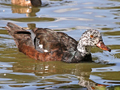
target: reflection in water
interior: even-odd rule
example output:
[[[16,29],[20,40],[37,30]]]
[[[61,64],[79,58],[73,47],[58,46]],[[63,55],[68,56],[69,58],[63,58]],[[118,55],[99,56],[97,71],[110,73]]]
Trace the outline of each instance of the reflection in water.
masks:
[[[0,74],[0,78],[1,78],[0,84],[6,83],[11,87],[26,87],[32,85],[40,88],[41,89],[50,88],[48,89],[62,88],[80,88],[78,89],[85,87],[89,89],[87,90],[96,90],[97,87],[100,90],[101,87],[105,89],[109,85],[107,82],[107,86],[105,80],[103,82],[105,83],[99,84],[96,83],[98,82],[93,80],[96,80],[96,77],[91,78],[93,81],[89,80],[90,76],[91,76],[91,72],[93,67],[95,68],[99,67],[103,67],[106,65],[102,65],[91,63],[87,63],[71,64],[60,62],[59,61],[53,62],[41,62],[30,60],[29,59],[25,61],[23,60],[16,63],[10,63],[13,65],[9,65],[9,68],[4,62],[4,66],[2,66],[0,65],[1,70],[3,68],[7,68],[4,70],[8,70],[5,72],[5,71]],[[110,74],[109,74],[105,77],[110,77]],[[98,75],[101,73],[94,74],[96,73],[92,73],[93,74]],[[115,75],[111,76],[111,77],[115,76]],[[76,78],[76,82],[74,82],[75,80]],[[104,74],[100,74],[103,75],[104,77]],[[98,80],[100,81],[100,79],[97,79]],[[118,83],[113,82],[116,84]],[[119,74],[115,74],[117,75]],[[17,86],[16,84],[17,82]],[[78,84],[80,85],[77,85]]]
[[[28,23],[27,26],[28,24],[28,28],[32,30],[36,28],[36,24],[34,23]]]
[[[12,6],[12,13],[16,13],[25,14],[26,12],[26,16],[29,17],[36,16],[36,13],[40,11],[40,8],[35,7],[31,8],[32,7],[26,7],[16,6]]]
[[[38,77],[40,76],[42,80],[39,81],[39,78],[38,81],[40,82],[36,83],[40,86],[47,86],[47,84],[43,85],[40,85],[41,82],[51,82],[55,84],[60,84],[67,83],[71,84],[72,81],[71,81],[73,77],[74,75],[77,76],[79,82],[77,83],[81,86],[89,88],[87,89],[89,90],[93,90],[97,85],[97,88],[100,84],[96,84],[96,83],[90,80],[89,79],[92,69],[92,67],[101,67],[99,66],[103,67],[105,65],[100,65],[92,63],[90,64],[86,63],[82,63],[75,65],[77,64],[69,64],[61,62],[40,62],[30,63],[29,61],[29,65],[28,65],[27,61],[26,63],[14,63],[12,68],[13,72],[28,73],[34,73],[36,77],[37,75]],[[57,88],[51,84],[48,84],[52,87]],[[101,86],[105,86],[107,85],[103,85],[101,84]],[[77,87],[81,88],[78,86],[77,86]],[[73,76],[71,76],[72,74]],[[69,77],[69,81],[68,79]]]
[[[83,84],[89,77],[91,70],[91,68],[93,64],[90,65],[90,67],[87,67],[87,64],[78,64],[77,66],[74,64],[69,64],[69,65],[65,63],[59,62],[40,62],[40,63],[38,62],[33,64],[29,62],[29,66],[27,63],[27,62],[25,63],[14,63],[12,68],[13,72],[28,73],[34,73],[36,77],[37,76],[42,78],[40,79],[38,79],[37,87],[38,85],[42,87],[42,86],[46,86],[47,88],[47,84],[49,81],[49,86],[52,86],[53,89],[53,87],[55,88],[52,83],[57,84],[61,84],[66,83],[73,84],[70,82],[72,82],[71,80],[72,78],[75,79],[74,77],[76,77],[73,75],[76,75],[83,78],[86,76],[88,78],[82,79],[80,79],[80,80],[79,84],[84,87],[86,87],[86,86],[90,88],[92,86],[90,85],[91,86],[84,84]],[[41,82],[46,83],[45,85],[40,85]],[[83,68],[83,66],[86,66],[86,68]],[[77,86],[77,87],[81,88],[78,86]],[[26,82],[25,79],[24,81]],[[82,80],[82,83],[80,83],[81,82]],[[62,64],[62,68],[61,66]],[[87,82],[89,82],[88,80]]]

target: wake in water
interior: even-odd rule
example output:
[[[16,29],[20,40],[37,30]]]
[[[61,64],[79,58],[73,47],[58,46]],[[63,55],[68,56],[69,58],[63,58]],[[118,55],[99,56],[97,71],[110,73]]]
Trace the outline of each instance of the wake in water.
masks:
[[[115,64],[113,61],[117,59],[113,53],[111,52],[107,53],[106,51],[103,51],[103,53],[100,53],[99,56],[98,60],[95,60],[95,63],[106,64]]]

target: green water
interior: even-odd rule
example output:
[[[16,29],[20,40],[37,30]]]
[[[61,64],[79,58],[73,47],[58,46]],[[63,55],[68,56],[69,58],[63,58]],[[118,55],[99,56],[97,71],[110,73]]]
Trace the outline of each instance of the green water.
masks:
[[[11,0],[0,0],[0,89],[5,90],[37,90],[46,89],[51,90],[49,89],[68,90],[88,90],[92,89],[97,90],[120,90],[120,9],[120,4],[119,0],[43,0],[43,5],[40,7],[24,7],[11,4]],[[6,26],[7,22],[11,22],[16,24],[22,27],[31,29],[35,27],[50,28],[56,31],[60,31],[64,32],[77,40],[78,40],[83,32],[87,29],[98,29],[102,33],[103,37],[104,43],[112,49],[112,52],[103,51],[97,48],[96,47],[92,49],[92,54],[93,60],[98,63],[76,63],[72,64],[66,63],[59,61],[45,62],[41,62],[31,59],[23,54],[19,52],[12,37],[9,35],[4,27]],[[99,63],[97,62],[102,61]]]

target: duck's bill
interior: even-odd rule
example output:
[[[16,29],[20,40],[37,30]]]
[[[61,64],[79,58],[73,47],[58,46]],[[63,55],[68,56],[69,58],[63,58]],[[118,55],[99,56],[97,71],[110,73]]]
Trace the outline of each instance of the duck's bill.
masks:
[[[103,41],[99,41],[97,45],[96,43],[96,46],[103,50],[105,50],[111,52],[111,49],[106,46]]]

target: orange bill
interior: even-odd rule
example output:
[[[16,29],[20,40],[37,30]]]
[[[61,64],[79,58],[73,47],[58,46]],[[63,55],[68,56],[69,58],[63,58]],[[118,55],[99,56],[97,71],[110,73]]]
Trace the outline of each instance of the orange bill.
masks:
[[[95,45],[98,47],[103,50],[105,50],[111,52],[111,49],[106,46],[103,41],[99,41],[99,43]]]

